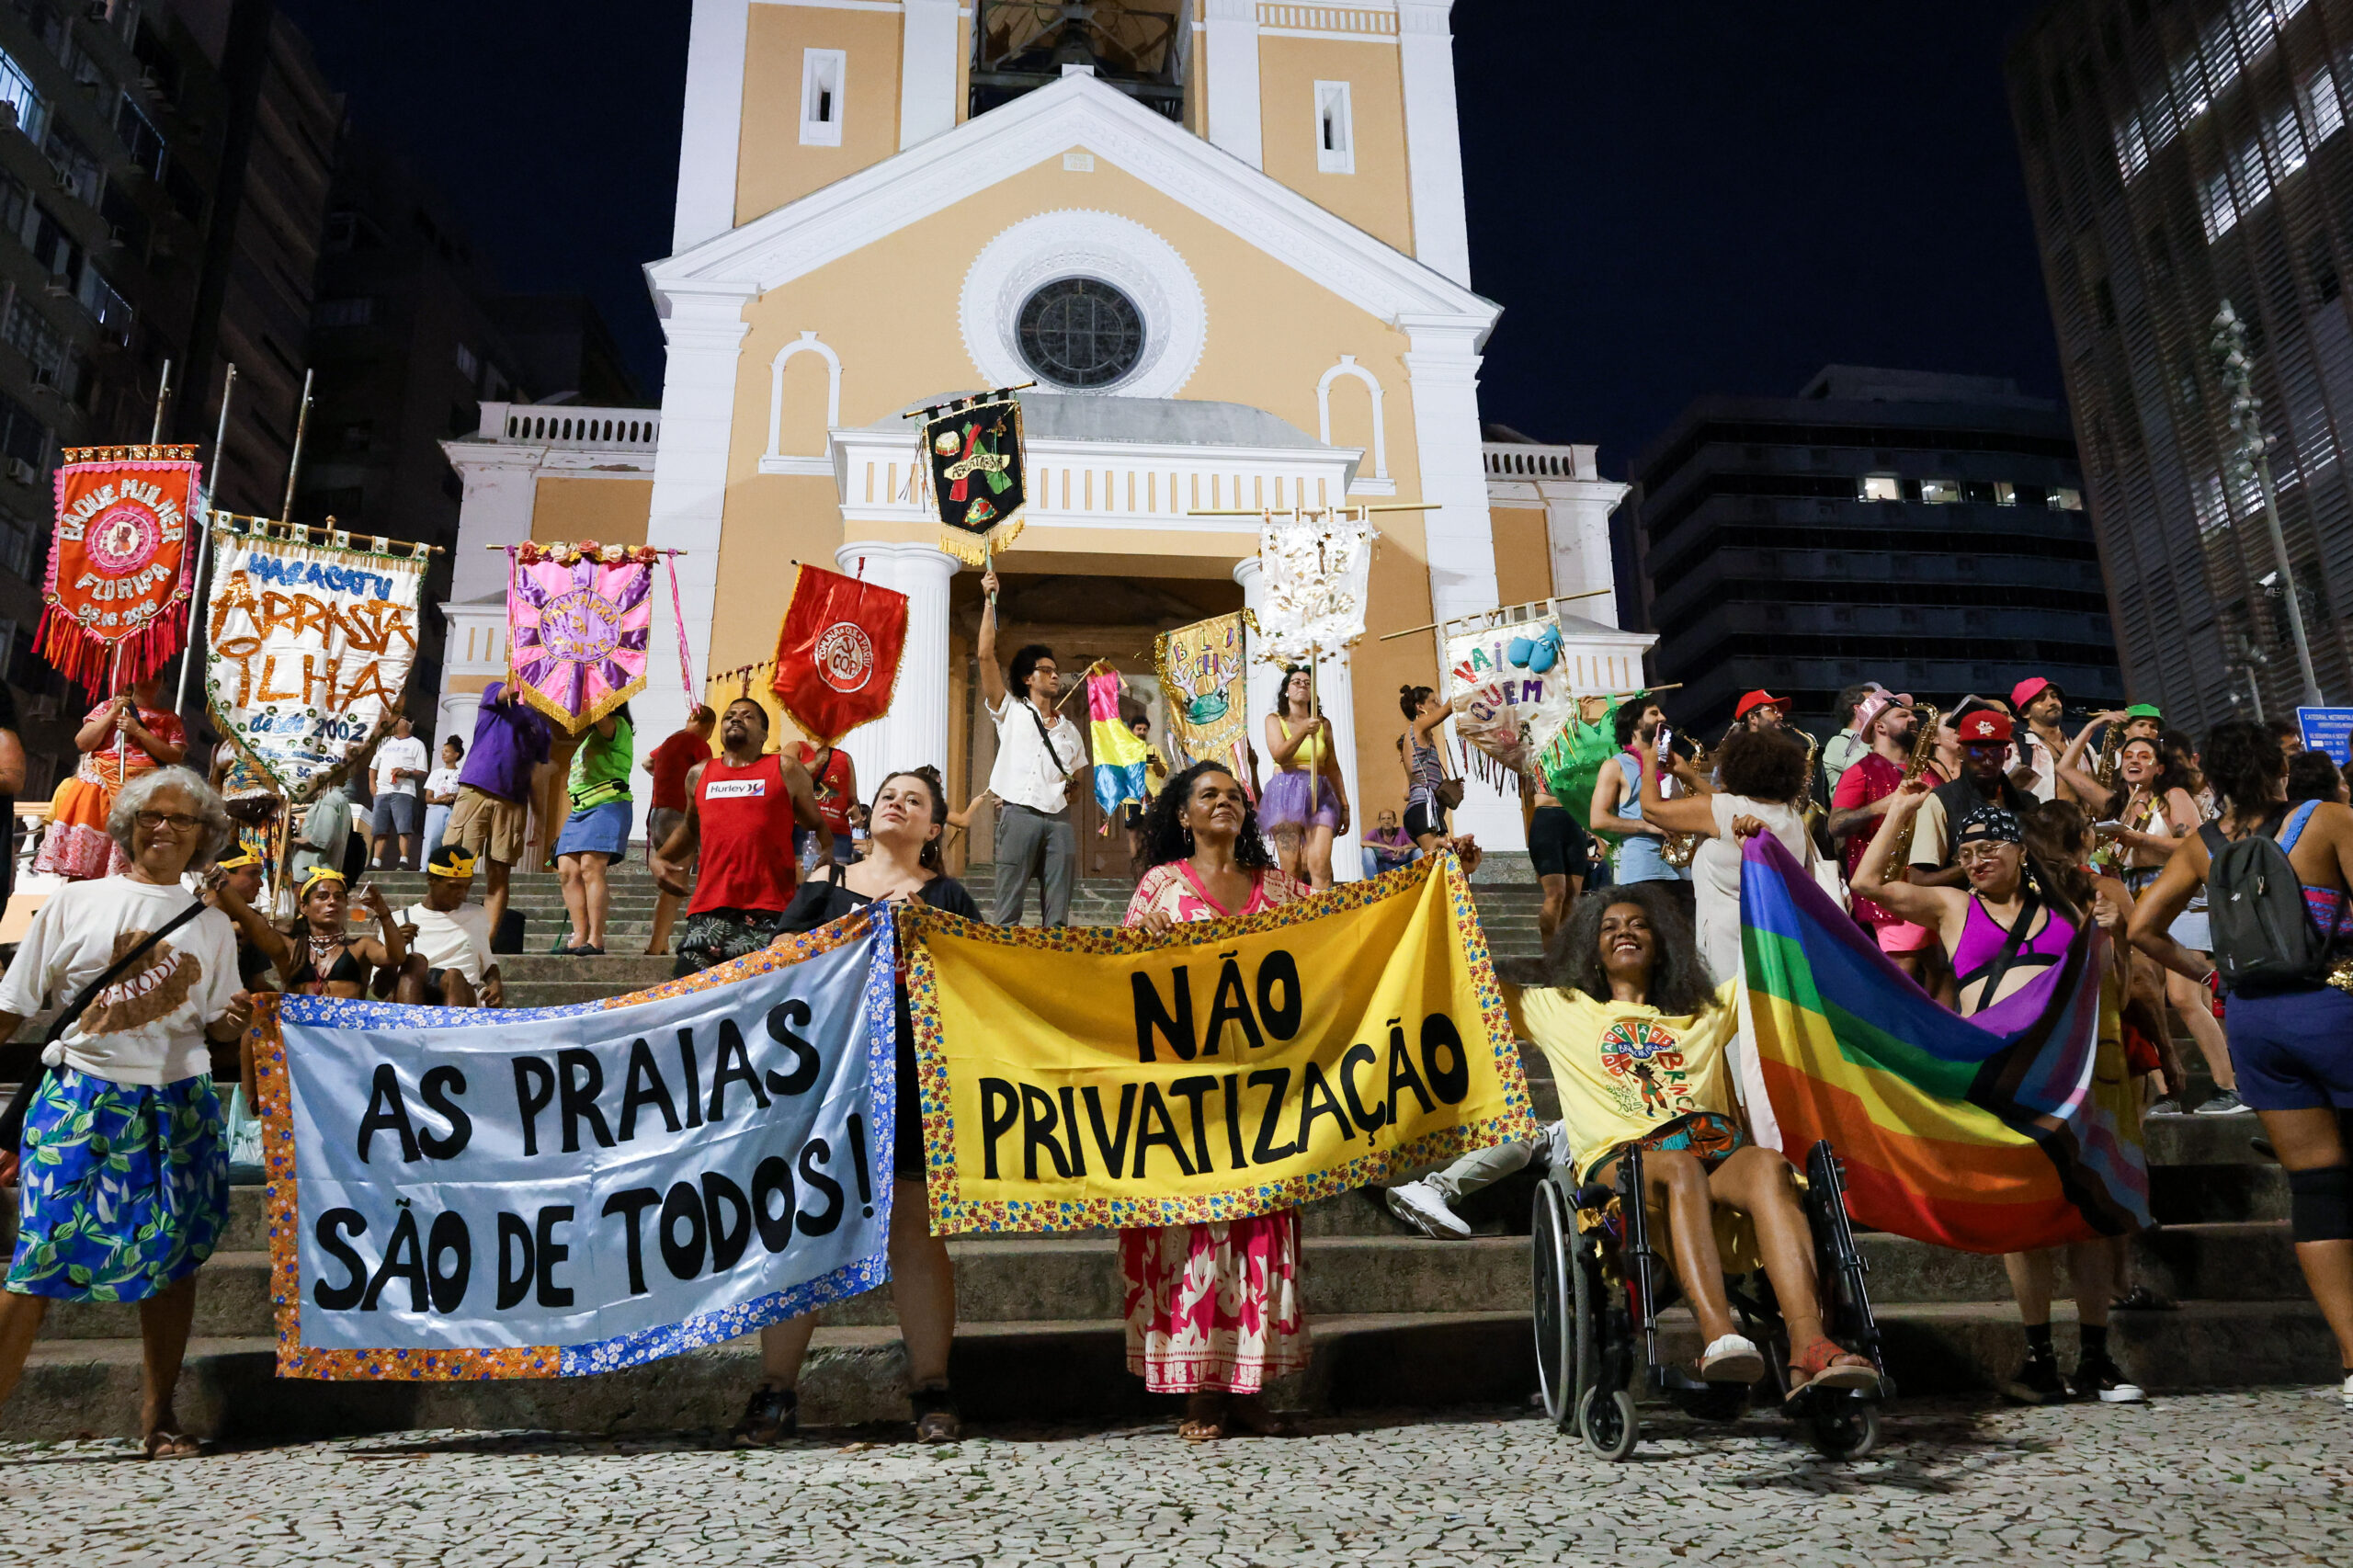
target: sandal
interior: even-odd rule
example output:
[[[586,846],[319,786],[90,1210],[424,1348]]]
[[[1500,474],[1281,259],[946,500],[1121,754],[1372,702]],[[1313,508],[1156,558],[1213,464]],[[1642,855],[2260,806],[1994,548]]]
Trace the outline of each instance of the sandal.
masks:
[[[917,1440],[926,1443],[942,1443],[959,1441],[961,1436],[961,1414],[949,1388],[943,1384],[914,1390],[912,1396],[914,1426]]]
[[[1817,1337],[1790,1364],[1791,1393],[1818,1385],[1824,1388],[1876,1392],[1880,1386],[1880,1373],[1868,1358],[1847,1351],[1826,1337]]]
[[[176,1460],[199,1457],[202,1451],[199,1440],[165,1426],[160,1427],[146,1434],[144,1440],[144,1457],[149,1460]]]
[[[1228,1395],[1221,1391],[1199,1391],[1187,1395],[1186,1416],[1178,1424],[1177,1434],[1184,1441],[1196,1443],[1221,1440],[1226,1437],[1231,1406]]]
[[[762,1386],[752,1392],[744,1414],[731,1432],[731,1445],[737,1449],[771,1447],[782,1439],[798,1436],[796,1391]]]

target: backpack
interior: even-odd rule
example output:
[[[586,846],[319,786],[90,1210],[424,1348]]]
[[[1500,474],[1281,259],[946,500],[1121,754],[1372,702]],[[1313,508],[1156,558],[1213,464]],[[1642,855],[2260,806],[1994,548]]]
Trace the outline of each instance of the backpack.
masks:
[[[2290,814],[2237,840],[2227,840],[2215,822],[2200,829],[2211,859],[2207,883],[2213,959],[2226,990],[2277,990],[2321,983],[2329,971],[2330,943],[2313,919],[2289,854],[2318,802],[2303,802]]]

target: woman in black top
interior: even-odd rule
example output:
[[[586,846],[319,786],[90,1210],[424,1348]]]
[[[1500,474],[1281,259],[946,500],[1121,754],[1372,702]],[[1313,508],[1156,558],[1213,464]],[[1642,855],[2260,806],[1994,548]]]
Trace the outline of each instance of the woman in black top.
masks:
[[[953,1269],[945,1242],[928,1233],[921,1117],[910,1009],[903,968],[897,989],[896,1106],[893,1131],[895,1180],[888,1245],[894,1302],[908,1360],[916,1436],[926,1442],[952,1441],[961,1436],[961,1424],[947,1381],[955,1316]],[[934,908],[978,922],[983,915],[967,891],[942,869],[940,842],[948,816],[943,787],[935,768],[926,767],[884,778],[870,808],[870,850],[850,865],[820,866],[798,890],[780,924],[787,932],[809,932],[875,902],[918,899]],[[797,1376],[817,1319],[813,1312],[762,1330],[764,1376],[733,1435],[738,1447],[766,1446],[797,1430]]]

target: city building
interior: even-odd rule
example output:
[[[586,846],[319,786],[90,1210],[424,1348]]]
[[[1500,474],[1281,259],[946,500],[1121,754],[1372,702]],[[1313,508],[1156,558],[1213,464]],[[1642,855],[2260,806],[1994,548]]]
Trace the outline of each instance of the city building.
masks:
[[[2121,696],[2097,552],[2085,514],[2068,422],[2052,402],[2021,395],[2008,380],[1828,366],[1794,397],[1698,399],[1635,460],[1643,624],[1659,631],[1652,669],[1657,681],[1683,683],[1667,706],[1686,725],[1711,735],[1729,721],[1739,693],[1759,687],[1796,699],[1798,716],[1819,730],[1841,687],[1868,678],[1948,707],[1965,693],[2001,695],[2025,672],[2053,678],[2076,704],[2107,704]]]
[[[2129,690],[2188,726],[2261,709],[2276,717],[2296,703],[2301,684],[2259,485],[2234,463],[2229,393],[2217,378],[2211,339],[2223,301],[2246,322],[2281,526],[2323,694],[2341,702],[2353,695],[2344,616],[2353,602],[2353,495],[2341,458],[2353,427],[2353,307],[2342,282],[2353,261],[2353,136],[2343,133],[2353,94],[2353,0],[2058,0],[2019,33],[2007,58],[2008,92]]]
[[[164,437],[210,443],[222,354],[240,360],[239,420],[216,486],[224,505],[257,507],[282,487],[302,361],[310,271],[325,191],[326,153],[339,108],[318,76],[301,35],[267,7],[188,0],[145,5],[17,0],[0,11],[0,670],[15,687],[28,754],[27,798],[44,795],[75,763],[71,736],[92,697],[70,687],[31,655],[52,502],[51,474],[63,448],[147,440],[154,428],[164,365],[172,362],[175,394],[164,415]]]
[[[1315,7],[1231,0],[1098,0],[1094,4],[696,0],[691,23],[674,251],[646,269],[668,343],[659,417],[626,408],[485,406],[479,433],[444,445],[465,483],[440,728],[464,727],[482,686],[503,671],[502,559],[483,545],[586,537],[676,548],[687,645],[699,680],[771,657],[790,562],[834,565],[910,596],[911,632],[892,712],[847,741],[865,778],[891,767],[943,762],[958,801],[987,775],[995,742],[972,673],[979,576],[942,551],[908,412],[976,390],[1027,383],[1028,531],[995,562],[1005,583],[1001,657],[1032,638],[1052,643],[1066,671],[1108,658],[1157,712],[1150,648],[1158,630],[1260,601],[1256,517],[1200,516],[1215,508],[1430,502],[1434,510],[1381,513],[1365,640],[1323,665],[1320,688],[1360,822],[1401,801],[1399,686],[1439,683],[1436,621],[1611,584],[1607,516],[1620,491],[1594,474],[1591,449],[1484,439],[1475,390],[1482,348],[1500,310],[1471,290],[1448,0],[1369,0]],[[681,721],[687,698],[665,668],[674,638],[670,595],[655,594],[655,681],[636,706],[640,733],[658,736]],[[1457,824],[1494,849],[1523,843],[1518,803],[1473,775]],[[1598,595],[1571,654],[1636,671],[1646,639],[1617,631]],[[1271,709],[1275,671],[1254,673],[1253,712]],[[1080,842],[1099,839],[1082,800]]]

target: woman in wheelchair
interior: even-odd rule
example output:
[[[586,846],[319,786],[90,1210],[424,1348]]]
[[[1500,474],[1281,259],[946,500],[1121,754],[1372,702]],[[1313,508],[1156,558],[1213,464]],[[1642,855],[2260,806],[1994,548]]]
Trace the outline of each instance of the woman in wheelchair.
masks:
[[[1738,1030],[1733,981],[1711,990],[1699,961],[1689,920],[1656,883],[1597,891],[1579,901],[1551,955],[1554,986],[1524,992],[1520,1002],[1528,1032],[1553,1066],[1569,1145],[1578,1151],[1577,1179],[1586,1187],[1612,1185],[1624,1153],[1637,1147],[1650,1209],[1664,1210],[1672,1237],[1672,1270],[1699,1325],[1706,1348],[1696,1370],[1708,1383],[1756,1384],[1767,1367],[1758,1346],[1738,1331],[1716,1246],[1713,1210],[1719,1203],[1749,1217],[1791,1347],[1789,1392],[1807,1387],[1877,1391],[1881,1380],[1872,1363],[1825,1335],[1812,1233],[1790,1165],[1779,1153],[1751,1142],[1734,1098],[1727,1047]]]

